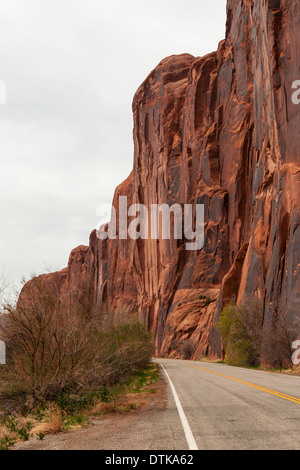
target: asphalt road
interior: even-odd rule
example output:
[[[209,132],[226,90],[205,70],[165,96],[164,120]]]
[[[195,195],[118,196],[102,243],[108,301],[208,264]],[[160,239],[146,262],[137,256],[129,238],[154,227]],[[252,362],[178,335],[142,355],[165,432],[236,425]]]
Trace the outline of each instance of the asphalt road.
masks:
[[[185,431],[187,448],[193,448],[193,443],[201,450],[277,450],[300,449],[300,377],[228,366],[223,364],[162,359],[156,361],[162,366],[169,377],[175,390],[176,400],[184,415],[181,425]]]

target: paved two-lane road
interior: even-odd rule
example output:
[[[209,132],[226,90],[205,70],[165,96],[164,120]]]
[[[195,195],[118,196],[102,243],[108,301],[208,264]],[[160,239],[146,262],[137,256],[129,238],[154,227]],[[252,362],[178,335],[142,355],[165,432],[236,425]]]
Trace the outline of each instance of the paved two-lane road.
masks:
[[[300,449],[300,378],[295,376],[238,368],[216,363],[184,361],[165,359],[158,359],[157,362],[162,366],[171,380],[185,416],[187,423],[180,423],[183,427],[187,424],[198,449]]]

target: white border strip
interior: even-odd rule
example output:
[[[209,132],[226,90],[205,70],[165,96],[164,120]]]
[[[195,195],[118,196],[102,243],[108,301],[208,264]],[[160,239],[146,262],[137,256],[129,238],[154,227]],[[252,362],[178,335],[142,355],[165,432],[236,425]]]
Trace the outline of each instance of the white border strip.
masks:
[[[179,415],[185,435],[189,448],[189,450],[199,450],[193,435],[185,414],[174,386],[172,381],[170,377],[162,364],[160,364],[166,375],[169,381],[170,385],[175,401]]]

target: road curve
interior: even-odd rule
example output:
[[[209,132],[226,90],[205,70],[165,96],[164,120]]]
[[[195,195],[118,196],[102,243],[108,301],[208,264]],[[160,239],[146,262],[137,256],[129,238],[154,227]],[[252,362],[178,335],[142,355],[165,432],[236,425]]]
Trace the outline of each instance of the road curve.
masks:
[[[195,442],[199,450],[298,450],[300,446],[300,377],[228,366],[224,364],[193,361],[187,361],[167,359],[156,359],[172,384]],[[190,445],[186,437],[186,448],[188,449]]]

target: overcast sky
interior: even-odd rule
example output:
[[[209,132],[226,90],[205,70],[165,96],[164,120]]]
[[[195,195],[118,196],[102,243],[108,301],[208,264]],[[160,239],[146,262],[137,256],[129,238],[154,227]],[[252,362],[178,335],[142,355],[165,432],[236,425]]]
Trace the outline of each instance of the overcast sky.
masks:
[[[89,234],[97,225],[96,209],[100,203],[111,203],[115,187],[125,179],[131,171],[133,158],[132,129],[133,125],[131,106],[134,94],[138,87],[160,60],[172,54],[189,53],[200,56],[215,50],[225,34],[226,0],[96,0],[0,0],[0,79],[6,83],[6,105],[0,104],[0,208],[1,226],[0,249],[0,273],[3,267],[13,273],[16,282],[32,273],[43,273],[47,266],[54,270],[65,267],[71,250],[80,244],[88,244]]]

